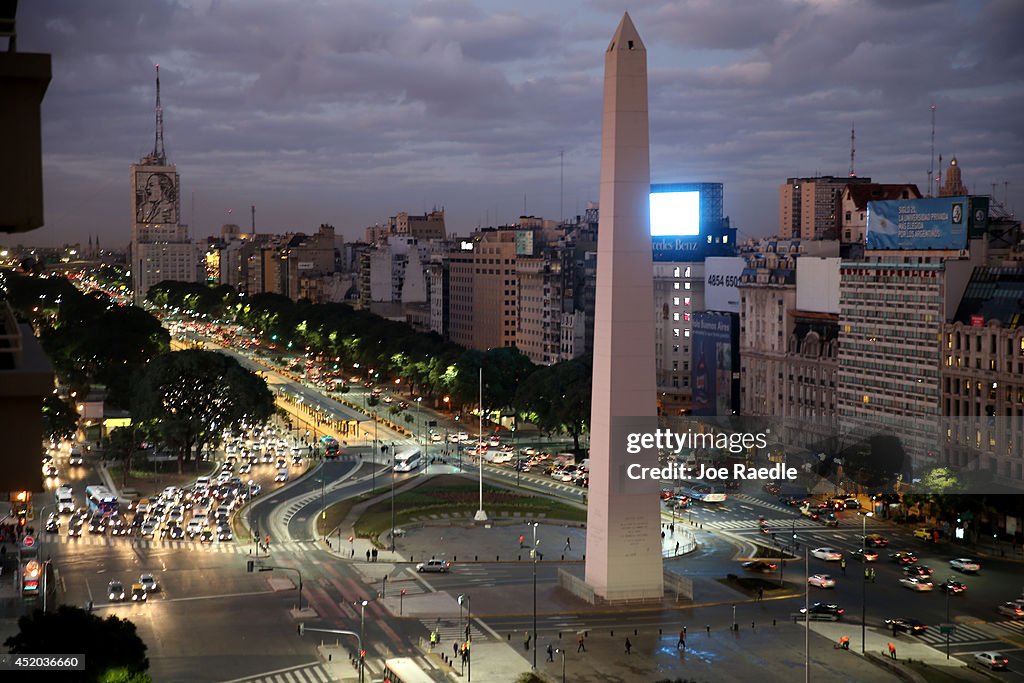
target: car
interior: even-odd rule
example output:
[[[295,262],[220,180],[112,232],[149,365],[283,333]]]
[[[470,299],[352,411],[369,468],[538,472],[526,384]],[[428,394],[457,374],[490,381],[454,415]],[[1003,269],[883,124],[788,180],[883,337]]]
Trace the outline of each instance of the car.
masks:
[[[275,482],[288,482],[289,476],[287,469],[279,469],[274,479]]]
[[[846,498],[845,501],[846,509],[854,510],[859,509],[862,507],[859,499],[855,498]]]
[[[212,543],[214,539],[213,533],[210,529],[205,529],[198,534],[198,539],[200,543]]]
[[[157,524],[154,522],[150,522],[148,521],[143,524],[141,531],[142,537],[147,538],[152,538],[155,536],[157,529]]]
[[[56,467],[52,465],[47,465],[44,469],[44,473],[47,478],[54,478],[58,476],[58,471]]]
[[[885,626],[892,631],[909,633],[913,635],[923,635],[929,627],[919,620],[899,617],[886,619],[884,622]]]
[[[185,536],[185,531],[180,525],[171,525],[164,530],[166,539],[171,540],[182,540]]]
[[[147,591],[143,585],[138,583],[132,584],[131,593],[131,600],[134,602],[146,602],[148,597]]]
[[[291,461],[293,466],[301,466],[303,463],[303,459],[301,455],[296,454],[292,456],[292,461]]]
[[[975,653],[974,657],[975,662],[987,666],[993,670],[1006,670],[1008,665],[1008,660],[1005,656],[998,652],[987,651],[989,652]]]
[[[864,542],[866,546],[876,548],[882,548],[887,547],[889,542],[888,539],[878,534],[870,534],[864,537]]]
[[[247,474],[251,473],[252,468],[252,464],[248,462],[242,464],[239,468],[239,473],[243,474]]]
[[[879,555],[876,551],[869,549],[857,549],[851,553],[851,558],[865,562],[873,562],[878,559]]]
[[[997,606],[997,611],[1001,614],[1008,616],[1014,619],[1019,619],[1024,617],[1024,605],[1019,601],[1015,602],[1005,602]]]
[[[932,591],[934,588],[934,584],[926,578],[912,577],[904,577],[899,580],[900,584],[909,589],[919,592],[923,592]]]
[[[274,458],[273,454],[269,452],[264,452],[259,461],[263,464],[269,464],[273,462]]]
[[[108,600],[115,602],[123,601],[125,598],[125,590],[123,584],[119,581],[113,580],[108,583]]]
[[[449,572],[451,563],[445,560],[433,559],[420,563],[416,565],[416,571],[420,573],[432,572],[443,573]]]
[[[890,559],[904,566],[913,564],[917,562],[918,558],[912,553],[904,551],[889,554]]]
[[[824,620],[839,621],[845,611],[836,604],[816,602],[810,606],[809,612],[802,607],[797,614],[798,618],[806,616],[809,620]]]
[[[777,496],[781,490],[781,484],[774,482],[768,482],[763,485],[762,488],[767,494]]]
[[[107,527],[107,521],[104,517],[100,516],[98,517],[93,517],[89,523],[89,532],[92,534],[105,534]]]
[[[932,541],[934,538],[934,534],[935,530],[930,528],[918,528],[913,531],[913,536],[918,539],[921,539],[927,541]]]
[[[60,529],[60,520],[58,516],[52,514],[47,518],[44,529],[48,533],[58,533]]]
[[[809,577],[807,581],[809,585],[821,588],[834,588],[836,585],[836,581],[831,575],[825,574],[814,574]]]
[[[842,559],[843,553],[836,549],[828,547],[820,547],[822,548],[817,548],[811,551],[811,555],[816,558],[827,561],[838,561]]]
[[[778,567],[776,563],[769,562],[765,560],[754,560],[741,563],[741,567],[746,571],[769,574],[774,573]]]
[[[958,594],[966,591],[967,587],[965,584],[951,577],[947,581],[940,585],[940,589],[951,594]]]
[[[80,466],[84,465],[84,458],[81,453],[72,453],[69,457],[68,462],[69,466]]]
[[[78,537],[82,536],[83,530],[82,531],[83,526],[82,522],[75,522],[74,520],[70,520],[68,527],[68,537]]]
[[[903,567],[904,574],[908,576],[922,578],[927,578],[931,576],[933,572],[932,569],[924,565],[911,565]]]
[[[950,567],[955,570],[965,573],[975,573],[979,571],[981,567],[979,563],[969,558],[957,558],[949,561]]]
[[[124,536],[128,535],[130,528],[128,524],[120,517],[116,517],[111,520],[109,526],[110,532],[112,536]]]
[[[234,538],[230,529],[227,525],[220,525],[217,530],[217,540],[223,542],[230,541]]]

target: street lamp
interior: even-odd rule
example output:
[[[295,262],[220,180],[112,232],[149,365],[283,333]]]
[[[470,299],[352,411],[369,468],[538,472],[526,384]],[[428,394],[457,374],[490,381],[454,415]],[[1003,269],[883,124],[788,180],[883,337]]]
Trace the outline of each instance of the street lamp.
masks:
[[[533,547],[531,551],[533,562],[533,638],[534,645],[533,652],[533,669],[535,670],[537,666],[537,650],[539,646],[537,638],[537,571],[538,551],[537,528],[539,523],[533,522]]]
[[[489,519],[483,508],[483,467],[484,455],[481,451],[483,414],[482,393],[483,384],[482,379],[483,367],[479,367],[479,418],[477,456],[479,463],[479,508],[474,517],[475,521],[484,522]],[[536,651],[534,654],[534,669],[536,666]]]
[[[868,573],[866,554],[866,522],[867,518],[873,516],[874,512],[869,511],[861,513],[862,519],[862,530],[861,559],[865,570],[862,579],[862,654],[864,654],[866,649],[866,589]]]
[[[368,604],[368,600],[363,600],[359,603],[361,613],[359,639],[360,643],[363,643],[365,624],[365,608]],[[360,656],[359,669],[359,680],[363,682],[364,674],[364,658]]]
[[[395,552],[396,548],[395,543],[395,479],[396,475],[393,466],[391,469],[391,519],[392,523],[391,527],[391,551]]]
[[[565,654],[565,650],[560,648],[555,650],[555,652],[561,655],[562,665],[562,673],[561,677],[562,683],[566,683],[566,675]]]
[[[805,557],[805,578],[804,582],[805,592],[804,622],[805,630],[805,655],[804,659],[805,669],[805,683],[810,683],[809,630],[809,622],[810,618],[809,601],[809,545],[810,539],[801,539],[804,541]],[[793,534],[794,541],[798,540],[797,534]]]

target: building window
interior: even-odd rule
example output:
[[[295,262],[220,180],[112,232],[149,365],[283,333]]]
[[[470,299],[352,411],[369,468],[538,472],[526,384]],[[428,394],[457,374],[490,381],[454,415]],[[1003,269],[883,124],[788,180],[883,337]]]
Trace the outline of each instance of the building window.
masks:
[[[677,278],[680,277],[680,269],[679,267],[675,267],[673,271],[673,277]]]
[[[672,314],[673,316],[673,320],[678,322],[680,319],[680,314],[677,312],[676,312]]]
[[[691,298],[689,297],[684,297],[684,306],[691,306]]]
[[[678,328],[673,328],[673,337],[678,338],[680,335],[680,329]]]
[[[684,337],[689,338],[690,336],[690,330],[689,328],[685,328],[684,331]]]
[[[675,290],[679,290],[680,288],[680,284],[679,282],[675,282],[673,283],[673,287]]]
[[[686,267],[684,273],[684,277],[691,277],[691,267],[687,266],[689,267]]]
[[[691,288],[691,283],[688,281],[684,283],[684,287],[686,290],[690,290]]]
[[[862,403],[866,405],[871,403],[870,402],[870,396],[866,394],[862,396]]]
[[[673,305],[678,306],[680,305],[680,298],[678,297],[673,297]]]

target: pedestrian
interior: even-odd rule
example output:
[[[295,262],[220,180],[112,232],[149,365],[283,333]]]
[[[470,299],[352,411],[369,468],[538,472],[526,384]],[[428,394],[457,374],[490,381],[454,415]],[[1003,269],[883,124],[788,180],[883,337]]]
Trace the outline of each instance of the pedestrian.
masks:
[[[663,531],[661,531],[661,539],[664,540],[665,536],[665,532]]]
[[[453,659],[459,656],[459,645],[458,641],[453,641]]]
[[[895,660],[897,659],[896,650],[896,646],[891,642],[888,643],[888,648],[891,659]]]
[[[677,650],[681,649],[685,650],[685,634],[684,630],[680,630],[679,637],[677,644]]]
[[[762,601],[763,599],[764,591],[763,587],[759,587],[758,590],[758,601]]]
[[[370,549],[367,549],[366,554],[366,558],[367,562],[369,562],[371,557],[371,553]]]
[[[527,652],[530,648],[530,644],[531,636],[529,632],[525,632],[524,635],[524,648]]]
[[[524,544],[524,535],[520,535],[519,538],[519,546],[521,549],[525,547]]]
[[[377,562],[378,554],[378,549],[374,548],[372,550],[372,562]]]
[[[570,537],[567,536],[564,551],[571,551],[571,541]]]
[[[468,622],[465,629],[465,640],[468,641],[470,640],[470,625]]]
[[[433,650],[437,642],[437,631],[432,630],[430,634],[430,649]]]
[[[631,652],[632,644],[628,637],[627,637],[625,641],[625,653],[630,656]]]
[[[710,634],[710,625],[706,625],[706,632],[709,637]]]
[[[554,650],[552,644],[549,643],[546,650],[548,659],[546,660],[549,662],[554,662],[553,658]]]
[[[675,545],[675,554],[677,554],[678,556],[680,545],[681,544],[677,541]]]
[[[847,565],[845,557],[841,559],[840,563],[840,567],[842,572],[845,577],[846,573],[846,567]]]
[[[582,652],[586,653],[585,640],[583,634],[578,635],[578,644],[577,653]]]

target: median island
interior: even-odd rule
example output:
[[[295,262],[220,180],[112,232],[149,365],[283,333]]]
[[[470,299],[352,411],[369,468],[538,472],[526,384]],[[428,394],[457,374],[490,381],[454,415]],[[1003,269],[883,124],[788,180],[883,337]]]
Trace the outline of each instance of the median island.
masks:
[[[452,475],[443,475],[427,478],[415,488],[396,492],[394,496],[395,528],[402,528],[417,524],[426,524],[471,519],[479,507],[479,484],[464,477]],[[483,491],[485,508],[493,521],[542,519],[583,523],[586,519],[586,509],[526,492],[517,491],[485,484]],[[354,535],[376,541],[392,531],[392,499],[389,491],[374,497],[354,522]],[[346,501],[340,504],[352,508],[351,502]]]

